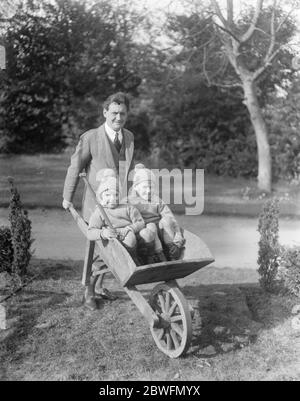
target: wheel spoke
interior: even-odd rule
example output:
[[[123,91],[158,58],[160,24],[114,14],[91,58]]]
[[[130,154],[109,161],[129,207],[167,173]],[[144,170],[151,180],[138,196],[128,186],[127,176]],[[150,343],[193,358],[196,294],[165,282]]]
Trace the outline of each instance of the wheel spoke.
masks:
[[[165,302],[163,297],[160,293],[158,296],[160,302],[161,308],[163,313],[165,313]]]
[[[171,337],[169,333],[166,333],[167,343],[167,349],[170,350],[171,350],[171,346],[172,342]]]
[[[159,341],[163,348],[166,348],[167,346],[165,339],[161,338]]]
[[[164,329],[160,329],[159,333],[157,335],[158,340],[161,340],[163,336],[164,332]]]
[[[165,312],[168,313],[170,306],[170,294],[168,291],[166,294]]]
[[[175,331],[172,328],[170,332],[175,348],[176,350],[180,345],[177,338]]]
[[[174,331],[181,337],[183,337],[183,331],[180,326],[176,323],[171,323],[171,326]]]
[[[177,303],[174,299],[174,302],[168,312],[169,316],[173,316],[172,315],[174,312],[177,305]]]
[[[171,319],[171,322],[175,322],[182,321],[182,315],[177,315],[173,316],[169,319]]]

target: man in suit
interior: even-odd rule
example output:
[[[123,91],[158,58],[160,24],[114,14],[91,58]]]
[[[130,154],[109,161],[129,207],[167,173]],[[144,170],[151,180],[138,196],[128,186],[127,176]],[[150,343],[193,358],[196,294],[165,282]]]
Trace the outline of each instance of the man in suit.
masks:
[[[123,196],[127,196],[127,185],[129,172],[132,170],[134,163],[133,155],[134,149],[134,136],[130,131],[124,128],[127,118],[129,110],[129,99],[124,93],[119,92],[108,97],[103,104],[103,114],[105,119],[105,123],[96,129],[92,129],[84,133],[80,138],[75,151],[71,158],[71,162],[65,180],[63,194],[63,207],[67,209],[72,206],[72,202],[77,186],[79,179],[79,174],[85,170],[87,178],[94,190],[97,189],[96,175],[99,170],[107,168],[114,169],[118,175],[121,193]],[[91,215],[95,208],[95,203],[91,194],[87,188],[85,188],[82,203],[82,214],[85,221],[88,222]],[[86,281],[85,305],[91,309],[96,309],[95,298],[90,294],[91,282]],[[92,257],[94,249],[94,243],[88,240],[85,263]],[[101,296],[113,299],[113,297],[107,289],[102,288],[102,281],[100,278],[98,289]],[[95,278],[92,282],[93,288],[95,284]]]

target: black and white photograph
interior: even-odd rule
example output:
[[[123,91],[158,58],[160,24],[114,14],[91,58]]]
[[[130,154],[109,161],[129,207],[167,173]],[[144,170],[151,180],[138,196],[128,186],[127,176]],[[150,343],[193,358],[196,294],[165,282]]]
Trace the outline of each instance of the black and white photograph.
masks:
[[[201,396],[204,382],[275,382],[300,381],[300,0],[0,0],[0,382],[96,382],[96,397]]]

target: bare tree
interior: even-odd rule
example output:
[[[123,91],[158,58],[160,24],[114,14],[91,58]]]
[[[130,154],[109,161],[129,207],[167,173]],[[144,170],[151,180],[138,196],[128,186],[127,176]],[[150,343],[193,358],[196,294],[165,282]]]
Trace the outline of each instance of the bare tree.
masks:
[[[278,11],[278,1],[273,0],[269,6],[270,16],[268,26],[263,27],[259,26],[259,20],[263,11],[263,0],[256,0],[256,4],[253,12],[251,21],[241,29],[241,24],[234,23],[234,7],[233,0],[227,0],[226,16],[221,9],[219,2],[216,0],[211,0],[211,9],[213,13],[212,19],[215,33],[222,44],[222,51],[235,71],[235,77],[229,82],[223,82],[223,86],[230,87],[240,86],[244,94],[244,102],[249,112],[251,121],[255,132],[258,152],[258,188],[266,192],[270,192],[272,183],[272,171],[270,147],[268,137],[268,131],[259,102],[257,88],[257,83],[261,76],[272,64],[276,57],[282,49],[284,45],[279,39],[282,28],[285,28],[285,24],[298,3],[294,1],[289,12],[279,16]],[[245,57],[244,49],[250,41],[254,41],[254,35],[263,34],[265,46],[262,53],[261,49],[252,57],[257,59],[255,63]],[[204,74],[210,84],[214,84],[222,86],[222,83],[214,81],[215,78],[210,78],[206,66],[206,49],[204,49],[203,66]]]

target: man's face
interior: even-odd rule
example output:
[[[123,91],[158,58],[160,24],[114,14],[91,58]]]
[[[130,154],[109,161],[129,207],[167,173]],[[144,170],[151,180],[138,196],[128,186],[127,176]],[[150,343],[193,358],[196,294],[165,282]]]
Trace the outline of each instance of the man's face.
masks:
[[[124,126],[126,122],[128,113],[127,110],[126,105],[124,104],[111,103],[109,106],[108,110],[104,109],[103,114],[106,120],[106,122],[110,128],[117,132],[124,127]]]

